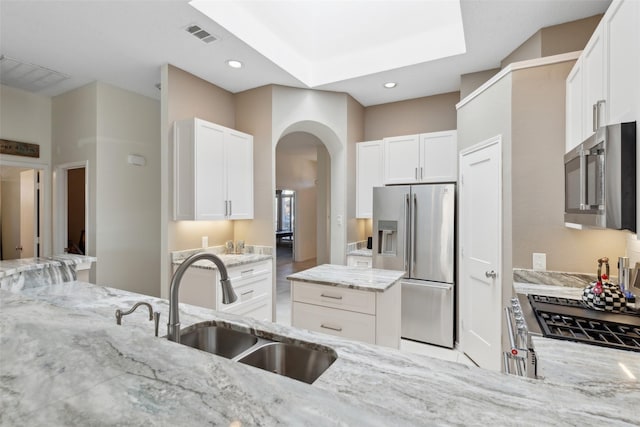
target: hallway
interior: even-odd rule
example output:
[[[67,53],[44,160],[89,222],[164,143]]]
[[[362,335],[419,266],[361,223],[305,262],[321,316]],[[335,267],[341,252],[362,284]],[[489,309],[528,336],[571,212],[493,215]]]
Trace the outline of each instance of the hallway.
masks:
[[[277,246],[276,251],[276,322],[285,325],[291,325],[291,299],[290,284],[286,277],[296,272],[316,266],[316,258],[300,262],[293,262],[292,249],[292,245],[288,245],[284,243]]]

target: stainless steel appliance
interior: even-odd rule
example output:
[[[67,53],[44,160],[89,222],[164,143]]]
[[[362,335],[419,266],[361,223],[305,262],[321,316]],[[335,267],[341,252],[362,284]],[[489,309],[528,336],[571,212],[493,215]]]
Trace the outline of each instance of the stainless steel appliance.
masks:
[[[503,353],[503,361],[505,372],[511,374],[533,378],[537,378],[537,360],[533,342],[531,338],[532,335],[542,335],[539,331],[533,311],[527,299],[526,295],[518,294],[517,297],[511,298],[511,307],[505,307],[505,314],[510,345],[510,350]],[[528,327],[531,323],[532,328]]]
[[[596,133],[564,156],[565,170],[565,222],[599,228],[626,229],[636,232],[636,122],[632,122],[600,127]]]
[[[622,313],[601,312],[589,309],[582,300],[530,294],[527,299],[532,311],[532,318],[527,319],[527,324],[531,330],[535,332],[534,327],[545,337],[579,342],[624,350],[640,352],[640,315],[633,311]]]
[[[407,271],[402,283],[402,310],[401,337],[452,348],[454,340],[454,304],[455,204],[455,183],[377,187],[373,189],[373,264],[375,268],[402,270]]]

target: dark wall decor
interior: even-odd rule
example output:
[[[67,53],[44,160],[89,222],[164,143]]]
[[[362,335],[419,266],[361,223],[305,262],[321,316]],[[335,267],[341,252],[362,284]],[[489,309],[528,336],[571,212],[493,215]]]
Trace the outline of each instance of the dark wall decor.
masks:
[[[37,144],[29,143],[0,139],[0,154],[16,155],[18,156],[39,158],[39,145]]]

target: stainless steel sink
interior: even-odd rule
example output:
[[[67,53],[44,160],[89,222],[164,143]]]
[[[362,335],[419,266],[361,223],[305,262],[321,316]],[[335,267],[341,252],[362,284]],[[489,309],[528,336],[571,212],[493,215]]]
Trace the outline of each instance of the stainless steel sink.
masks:
[[[301,345],[278,342],[271,342],[260,346],[238,359],[239,362],[282,375],[311,384],[338,358],[334,351],[325,352],[301,346]]]
[[[291,378],[311,384],[338,358],[335,351],[330,348],[310,343],[287,343],[259,337],[251,333],[232,329],[226,324],[213,321],[205,321],[191,326],[181,331],[180,336],[180,344],[197,349]]]
[[[258,338],[251,334],[223,327],[209,325],[205,326],[197,327],[191,330],[187,329],[180,334],[180,343],[187,346],[231,359],[241,354],[253,346],[258,342]]]

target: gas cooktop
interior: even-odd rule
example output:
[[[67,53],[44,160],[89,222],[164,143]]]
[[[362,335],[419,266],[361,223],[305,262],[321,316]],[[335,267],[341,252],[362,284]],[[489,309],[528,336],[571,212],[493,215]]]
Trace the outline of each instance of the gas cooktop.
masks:
[[[630,312],[616,313],[595,311],[587,307],[581,300],[537,295],[527,295],[542,333],[546,337],[574,341],[614,348],[640,352],[640,316],[636,313]]]

